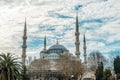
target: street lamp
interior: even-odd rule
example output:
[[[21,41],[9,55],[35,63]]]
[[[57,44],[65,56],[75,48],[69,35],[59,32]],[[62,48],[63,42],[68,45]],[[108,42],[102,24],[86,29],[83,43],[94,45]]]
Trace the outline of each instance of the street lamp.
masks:
[[[71,75],[70,80],[75,80],[74,77],[74,75]]]

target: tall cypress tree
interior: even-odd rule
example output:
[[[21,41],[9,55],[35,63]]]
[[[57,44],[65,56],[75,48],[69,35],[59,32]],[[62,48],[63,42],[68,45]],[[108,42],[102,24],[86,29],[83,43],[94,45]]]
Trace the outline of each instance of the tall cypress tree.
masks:
[[[116,56],[116,58],[114,58],[114,69],[116,75],[117,73],[117,78],[119,78],[120,80],[120,56]]]
[[[116,74],[120,73],[120,56],[116,56],[118,57],[114,58],[114,70]]]
[[[96,71],[96,80],[102,80],[103,76],[103,68],[104,70],[103,62],[99,62],[98,67]]]

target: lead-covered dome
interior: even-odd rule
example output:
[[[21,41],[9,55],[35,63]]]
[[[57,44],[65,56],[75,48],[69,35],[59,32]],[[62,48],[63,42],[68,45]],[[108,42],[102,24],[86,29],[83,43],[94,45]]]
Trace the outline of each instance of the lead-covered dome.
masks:
[[[55,53],[60,54],[61,53],[68,52],[68,51],[64,46],[59,44],[56,44],[52,46],[48,49],[48,53]]]
[[[48,49],[57,49],[68,50],[62,45],[57,44],[52,46]]]

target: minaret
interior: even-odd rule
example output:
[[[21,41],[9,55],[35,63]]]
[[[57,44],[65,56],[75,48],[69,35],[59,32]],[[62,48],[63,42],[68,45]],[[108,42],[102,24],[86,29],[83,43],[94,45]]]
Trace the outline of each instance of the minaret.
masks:
[[[75,35],[76,39],[75,43],[76,49],[75,55],[76,53],[76,55],[78,61],[80,56],[79,45],[80,45],[79,38],[80,33],[79,32],[79,27],[78,18],[78,14],[77,12],[76,19],[76,30]]]
[[[45,34],[44,41],[44,47],[42,51],[40,53],[40,58],[44,58],[45,57],[44,52],[45,54],[47,50],[46,45],[46,36]]]
[[[46,50],[46,35],[44,38],[44,50]]]
[[[25,66],[26,58],[26,52],[27,44],[26,46],[27,34],[27,29],[26,20],[25,18],[24,29],[23,39],[22,52],[22,62],[23,66]]]
[[[83,44],[84,56],[84,64],[87,64],[87,56],[86,52],[87,46],[86,48],[86,43],[85,32],[84,34],[83,40]]]

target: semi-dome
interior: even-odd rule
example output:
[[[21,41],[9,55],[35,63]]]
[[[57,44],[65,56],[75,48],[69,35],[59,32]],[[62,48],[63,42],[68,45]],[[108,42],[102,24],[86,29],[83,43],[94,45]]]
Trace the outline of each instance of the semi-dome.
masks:
[[[56,53],[52,53],[48,55],[48,59],[52,59],[54,62],[54,59],[58,59],[59,57],[60,56]]]
[[[59,57],[59,55],[55,53],[52,53],[47,56],[49,57]]]

